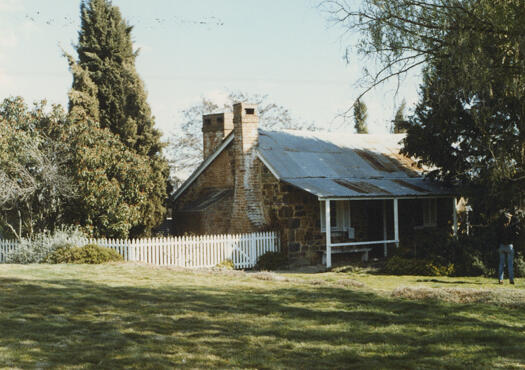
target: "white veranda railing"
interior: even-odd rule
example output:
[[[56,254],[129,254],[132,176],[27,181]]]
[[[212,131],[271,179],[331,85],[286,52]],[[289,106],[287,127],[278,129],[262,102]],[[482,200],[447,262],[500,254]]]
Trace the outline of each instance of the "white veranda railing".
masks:
[[[212,267],[226,260],[231,260],[236,268],[249,268],[254,266],[260,256],[267,252],[274,252],[279,250],[279,238],[275,232],[262,232],[245,234],[190,236],[154,238],[132,239],[86,239],[82,244],[94,244],[113,249],[123,256],[125,261],[135,261],[164,266],[196,267]],[[18,247],[18,241],[0,239],[0,262],[5,262],[7,254]]]

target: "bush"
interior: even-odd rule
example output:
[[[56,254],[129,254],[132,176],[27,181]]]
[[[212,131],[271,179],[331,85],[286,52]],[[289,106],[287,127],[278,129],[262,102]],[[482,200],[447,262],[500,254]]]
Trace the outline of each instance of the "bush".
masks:
[[[383,268],[382,272],[387,274],[398,275],[411,275],[434,276],[450,276],[454,274],[454,264],[442,265],[438,264],[432,261],[416,259],[406,259],[398,256],[394,256],[388,260]]]
[[[515,256],[514,263],[514,268],[515,276],[518,277],[525,277],[525,260],[522,255],[518,254]]]
[[[457,238],[449,236],[441,229],[427,229],[417,230],[408,238],[401,241],[400,248],[394,251],[395,255],[407,260],[415,259],[425,261],[431,261],[434,266],[447,266],[454,265],[454,276],[475,276],[496,277],[499,261],[499,256],[497,250],[497,229],[494,223],[489,225],[472,229],[471,235],[460,234]],[[516,241],[514,246],[516,253],[514,263],[516,277],[525,277],[525,260],[523,256],[525,252],[525,235],[521,235],[522,239]]]
[[[67,246],[56,249],[52,254],[50,254],[46,260],[47,263],[64,263],[87,264],[99,264],[111,262],[117,262],[123,260],[122,256],[112,249],[103,247],[93,244],[89,244],[82,247],[75,247]]]
[[[46,257],[56,250],[60,248],[82,244],[86,237],[78,228],[72,227],[63,227],[51,232],[47,231],[36,234],[30,239],[22,238],[18,247],[7,255],[6,261],[9,263],[19,263],[23,264],[36,263],[41,263],[45,261]]]
[[[266,271],[279,269],[288,267],[289,262],[287,256],[281,252],[267,252],[259,257],[256,265],[254,269],[261,270],[266,270]]]
[[[223,261],[216,265],[217,268],[232,270],[235,268],[233,261],[231,259],[227,259]]]
[[[403,240],[399,249],[395,251],[395,254],[403,258],[410,259],[417,258],[415,259],[430,261],[435,265],[447,266],[453,263],[456,276],[478,276],[483,275],[489,277],[494,277],[498,266],[497,241],[497,235],[493,226],[478,228],[469,236],[461,233],[457,238],[449,236],[441,229],[431,229],[417,230],[412,236],[411,240]]]

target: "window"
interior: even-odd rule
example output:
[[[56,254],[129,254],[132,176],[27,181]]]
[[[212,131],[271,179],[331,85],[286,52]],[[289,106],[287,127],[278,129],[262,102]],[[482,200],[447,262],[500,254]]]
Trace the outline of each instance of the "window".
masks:
[[[437,226],[437,199],[433,198],[435,199],[424,199],[423,202],[423,227],[433,227]]]
[[[350,205],[350,201],[330,201],[330,214],[331,232],[346,232],[350,228],[351,220]],[[321,231],[326,232],[325,208],[325,202],[321,202],[321,210],[320,214],[321,226]]]

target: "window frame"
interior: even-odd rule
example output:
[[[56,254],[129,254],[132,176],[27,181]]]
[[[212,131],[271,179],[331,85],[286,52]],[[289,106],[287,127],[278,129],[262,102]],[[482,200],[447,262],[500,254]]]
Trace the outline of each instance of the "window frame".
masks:
[[[427,228],[433,227],[437,227],[437,198],[427,198],[423,200],[423,205],[422,210],[423,214],[421,227]]]
[[[334,223],[331,216],[331,233],[343,233],[348,231],[351,226],[351,213],[350,200],[331,200],[330,207],[331,211],[335,208],[336,216],[335,223]],[[321,201],[320,212],[320,224],[321,232],[324,233],[326,232],[326,222],[325,218],[326,206],[326,201]]]

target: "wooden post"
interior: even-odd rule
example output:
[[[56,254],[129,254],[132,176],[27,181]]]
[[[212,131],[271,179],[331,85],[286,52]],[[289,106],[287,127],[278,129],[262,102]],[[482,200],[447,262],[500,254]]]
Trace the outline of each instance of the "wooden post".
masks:
[[[250,266],[247,267],[252,267],[256,265],[257,259],[256,242],[256,238],[258,234],[251,234],[250,237],[250,251],[251,257]]]
[[[453,207],[453,235],[456,236],[457,236],[458,232],[458,227],[457,208],[457,204],[455,196],[453,199],[452,197]]]
[[[387,217],[386,204],[386,200],[383,200],[382,202],[383,214],[383,240],[387,240]],[[387,244],[385,241],[384,246],[384,257],[387,257]]]
[[[328,199],[326,200],[325,201],[325,220],[326,242],[326,267],[329,268],[331,267],[331,230],[330,209],[330,200]]]
[[[399,247],[399,230],[398,211],[398,199],[394,197],[393,202],[394,224],[394,238],[396,241],[396,248]]]

